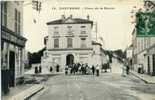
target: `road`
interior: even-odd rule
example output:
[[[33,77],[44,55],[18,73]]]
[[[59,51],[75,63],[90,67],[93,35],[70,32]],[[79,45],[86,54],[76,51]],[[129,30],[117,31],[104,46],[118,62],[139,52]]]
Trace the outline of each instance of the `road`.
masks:
[[[31,100],[155,100],[155,85],[153,84],[146,84],[142,81],[131,75],[124,77],[121,76],[121,73],[116,73],[119,72],[114,69],[116,68],[113,68],[113,72],[103,73],[98,77],[91,75],[71,75],[65,76],[64,74],[52,77],[45,83],[45,89],[32,97]],[[114,64],[111,66],[119,66],[119,64]],[[118,68],[116,67],[117,69],[118,71]]]

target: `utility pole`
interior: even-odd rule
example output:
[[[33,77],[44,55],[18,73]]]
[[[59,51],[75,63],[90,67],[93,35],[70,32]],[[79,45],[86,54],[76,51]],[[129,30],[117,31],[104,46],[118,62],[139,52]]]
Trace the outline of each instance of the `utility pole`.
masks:
[[[97,38],[97,34],[98,30],[97,27],[98,29],[97,23],[96,21],[96,42],[98,39]]]

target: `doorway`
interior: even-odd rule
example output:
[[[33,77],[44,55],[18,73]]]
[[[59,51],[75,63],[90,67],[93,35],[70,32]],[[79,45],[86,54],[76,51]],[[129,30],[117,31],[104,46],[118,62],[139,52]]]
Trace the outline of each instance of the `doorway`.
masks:
[[[9,74],[10,78],[9,81],[9,85],[10,87],[14,87],[15,85],[15,53],[12,51],[10,51],[9,56]]]
[[[72,65],[74,62],[74,56],[72,54],[68,54],[66,57],[66,63],[67,67],[68,65]]]

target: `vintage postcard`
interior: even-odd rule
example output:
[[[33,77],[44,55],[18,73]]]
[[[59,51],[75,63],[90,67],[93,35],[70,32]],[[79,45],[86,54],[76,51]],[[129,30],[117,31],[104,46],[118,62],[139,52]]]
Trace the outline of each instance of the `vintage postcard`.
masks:
[[[1,99],[4,100],[155,100],[155,0],[1,0],[1,43]]]

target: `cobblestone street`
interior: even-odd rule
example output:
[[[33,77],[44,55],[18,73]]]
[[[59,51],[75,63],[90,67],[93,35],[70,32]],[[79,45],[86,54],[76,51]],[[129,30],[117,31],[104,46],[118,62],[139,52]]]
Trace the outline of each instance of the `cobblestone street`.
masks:
[[[99,77],[93,76],[92,75],[88,76],[87,75],[83,76],[79,75],[81,76],[74,75],[76,76],[66,76],[62,75],[53,77],[47,81],[45,89],[30,99],[33,100],[154,100],[153,96],[155,93],[155,85],[147,85],[138,79],[136,79],[132,76],[125,77],[121,77],[121,76],[117,74],[105,73],[107,74],[103,74]]]
[[[71,75],[65,76],[64,74],[50,78],[45,84],[45,89],[31,98],[31,100],[155,100],[155,85],[153,84],[147,84],[142,81],[139,79],[131,75],[125,76],[127,77],[122,77],[120,73],[116,73],[116,70],[120,70],[121,73],[121,71],[120,66],[122,65],[114,63],[113,62],[112,68],[113,66],[113,71],[112,73],[108,72],[109,73],[103,73],[98,77],[91,75]],[[114,67],[113,65],[117,65]]]

